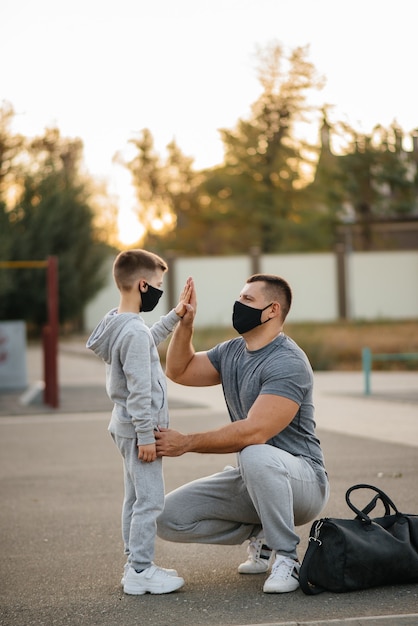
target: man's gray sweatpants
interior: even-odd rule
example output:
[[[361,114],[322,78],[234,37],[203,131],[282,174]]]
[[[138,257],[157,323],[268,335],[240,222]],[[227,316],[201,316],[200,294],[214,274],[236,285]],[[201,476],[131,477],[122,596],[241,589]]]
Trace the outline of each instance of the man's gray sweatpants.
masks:
[[[229,545],[240,544],[254,536],[263,528],[265,543],[280,554],[296,559],[299,538],[295,531],[295,526],[304,524],[314,519],[324,507],[329,497],[328,479],[322,467],[302,457],[294,456],[278,448],[265,444],[248,446],[237,454],[239,468],[233,468],[187,483],[166,496],[164,510],[157,522],[159,536],[169,541]]]

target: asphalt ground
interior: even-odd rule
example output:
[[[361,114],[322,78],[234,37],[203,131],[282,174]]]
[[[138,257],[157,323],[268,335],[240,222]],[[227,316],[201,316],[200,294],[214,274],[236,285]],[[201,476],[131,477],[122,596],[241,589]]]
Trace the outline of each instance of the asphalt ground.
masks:
[[[288,594],[263,594],[264,575],[244,576],[237,574],[237,565],[246,557],[246,546],[208,546],[170,543],[157,539],[155,560],[160,566],[176,568],[186,581],[181,591],[165,595],[126,596],[119,585],[124,562],[120,528],[120,513],[123,491],[121,458],[107,431],[110,406],[104,390],[104,367],[81,343],[62,344],[59,356],[60,408],[51,409],[41,404],[21,405],[21,393],[0,393],[0,624],[9,626],[66,625],[132,626],[136,625],[171,626],[262,626],[328,626],[342,624],[361,626],[418,625],[418,585],[396,585],[343,594],[325,593],[311,597],[299,590]],[[418,513],[418,372],[373,372],[371,397],[364,397],[361,372],[315,374],[316,417],[331,484],[331,497],[321,516],[353,517],[345,502],[345,490],[355,483],[367,483],[381,487],[404,513]],[[219,388],[201,389],[184,388],[169,382],[171,426],[185,432],[217,427],[228,420]],[[214,472],[235,461],[234,455],[190,455],[164,461],[166,491],[194,478]],[[42,377],[42,355],[36,346],[28,350],[28,372],[31,386]],[[304,558],[311,524],[300,527],[299,557]]]

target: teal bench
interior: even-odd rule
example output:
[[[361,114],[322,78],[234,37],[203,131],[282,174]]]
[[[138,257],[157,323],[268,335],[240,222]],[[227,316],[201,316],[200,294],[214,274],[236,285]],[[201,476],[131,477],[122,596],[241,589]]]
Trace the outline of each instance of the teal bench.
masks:
[[[373,361],[395,361],[393,360],[403,361],[418,360],[418,353],[389,353],[373,354],[369,348],[367,347],[362,349],[362,366],[364,377],[364,394],[367,396],[371,394],[371,388],[370,383],[372,364]]]

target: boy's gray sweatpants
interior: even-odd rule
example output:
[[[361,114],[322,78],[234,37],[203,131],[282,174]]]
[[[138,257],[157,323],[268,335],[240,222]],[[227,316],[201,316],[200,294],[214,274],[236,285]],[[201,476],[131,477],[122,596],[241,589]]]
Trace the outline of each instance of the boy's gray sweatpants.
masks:
[[[123,456],[124,478],[124,498],[122,510],[122,535],[127,561],[136,569],[146,569],[153,563],[155,551],[156,525],[156,519],[163,509],[164,505],[164,485],[162,469],[162,458],[150,463],[143,462],[138,459],[138,451],[136,439],[121,437],[112,433],[112,437]]]
[[[240,544],[254,536],[263,528],[265,543],[279,553],[296,559],[299,540],[294,527],[312,521],[321,511],[329,498],[329,487],[326,473],[322,467],[302,457],[294,456],[278,448],[265,444],[248,446],[238,454],[238,468],[229,469],[184,485],[166,496],[164,510],[157,522],[159,536],[169,541],[228,545]]]

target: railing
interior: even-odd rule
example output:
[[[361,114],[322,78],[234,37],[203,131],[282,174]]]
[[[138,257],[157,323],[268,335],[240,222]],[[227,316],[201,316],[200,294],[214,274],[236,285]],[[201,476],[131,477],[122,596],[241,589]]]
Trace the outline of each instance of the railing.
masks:
[[[387,353],[373,354],[367,346],[362,349],[362,366],[364,377],[364,394],[367,396],[371,395],[371,385],[370,381],[373,361],[403,361],[418,360],[418,353]]]

